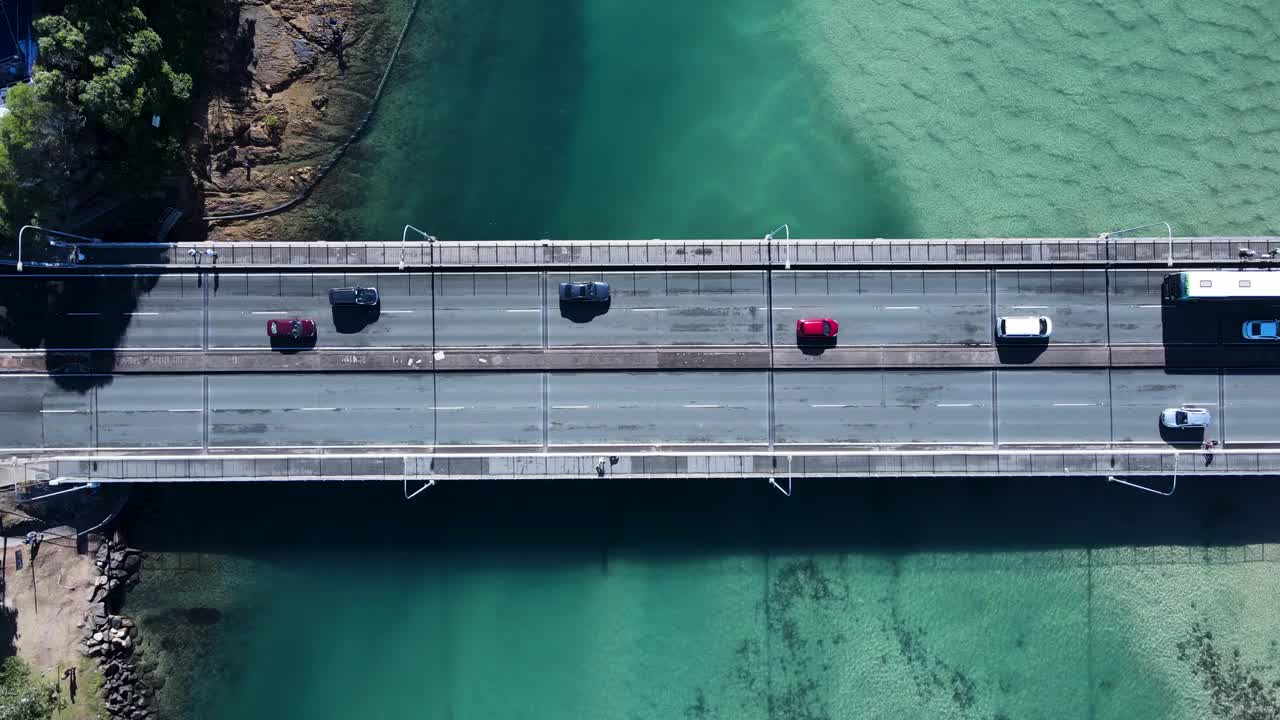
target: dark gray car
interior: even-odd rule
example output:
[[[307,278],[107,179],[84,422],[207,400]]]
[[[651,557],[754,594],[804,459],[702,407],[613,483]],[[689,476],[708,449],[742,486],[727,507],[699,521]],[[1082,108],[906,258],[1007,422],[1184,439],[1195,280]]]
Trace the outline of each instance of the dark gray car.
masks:
[[[329,289],[329,300],[331,305],[338,306],[354,306],[369,307],[376,306],[379,302],[379,295],[376,288],[350,287],[346,288]]]
[[[564,282],[559,284],[559,294],[561,302],[568,303],[606,303],[610,301],[610,288],[607,282],[591,281],[593,282]]]

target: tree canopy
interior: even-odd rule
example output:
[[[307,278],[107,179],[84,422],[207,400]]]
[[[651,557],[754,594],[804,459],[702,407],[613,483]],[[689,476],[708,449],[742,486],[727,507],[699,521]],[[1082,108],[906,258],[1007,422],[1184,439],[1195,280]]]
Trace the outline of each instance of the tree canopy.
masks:
[[[34,22],[40,52],[32,83],[13,86],[6,97],[9,114],[0,120],[0,224],[0,232],[11,238],[13,228],[45,210],[71,204],[98,185],[133,187],[150,180],[177,162],[186,105],[192,94],[192,75],[174,69],[168,57],[175,49],[167,50],[160,34],[151,27],[140,0],[70,0],[60,14],[43,16]],[[153,112],[168,120],[159,129],[150,124]],[[180,1],[171,3],[178,17],[186,10]]]

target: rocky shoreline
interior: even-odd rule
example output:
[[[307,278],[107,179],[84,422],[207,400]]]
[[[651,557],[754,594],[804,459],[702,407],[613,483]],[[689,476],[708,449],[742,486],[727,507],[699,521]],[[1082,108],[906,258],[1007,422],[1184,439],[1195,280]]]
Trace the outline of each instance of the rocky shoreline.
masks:
[[[266,210],[287,203],[308,189],[339,148],[344,146],[367,113],[405,18],[390,18],[387,6],[368,0],[337,0],[320,8],[307,0],[224,0],[210,29],[205,68],[188,141],[188,161],[194,193],[192,215],[215,216]],[[207,239],[222,241],[276,237],[291,224],[265,219],[218,223],[207,229]]]
[[[164,679],[155,673],[155,664],[147,661],[138,642],[138,628],[135,619],[119,612],[125,592],[139,583],[143,552],[127,546],[117,532],[100,543],[96,552],[95,565],[100,573],[96,578],[89,598],[90,606],[82,623],[84,630],[83,653],[95,662],[103,676],[103,684],[97,693],[113,720],[156,720],[155,692],[164,685]]]

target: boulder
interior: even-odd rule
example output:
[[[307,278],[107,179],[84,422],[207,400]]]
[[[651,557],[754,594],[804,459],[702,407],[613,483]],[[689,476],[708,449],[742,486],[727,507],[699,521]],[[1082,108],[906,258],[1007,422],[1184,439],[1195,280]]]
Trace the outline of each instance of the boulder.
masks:
[[[114,615],[109,617],[108,621],[111,628],[114,629],[120,629],[123,625],[122,619],[119,615]]]

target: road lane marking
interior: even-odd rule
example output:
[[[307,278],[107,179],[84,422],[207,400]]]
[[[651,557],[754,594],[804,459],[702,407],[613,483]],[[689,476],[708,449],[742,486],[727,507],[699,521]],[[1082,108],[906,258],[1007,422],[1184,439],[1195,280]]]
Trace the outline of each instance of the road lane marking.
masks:
[[[537,308],[531,309],[506,309],[505,312],[512,313],[528,313],[532,312],[534,313],[541,312],[541,309]]]
[[[683,407],[688,408],[703,408],[707,409],[716,408],[721,408],[724,406],[717,404],[700,404],[692,403],[683,405]]]
[[[168,409],[167,412],[184,413],[198,413],[203,412],[203,408],[191,408],[189,409]]]
[[[625,310],[636,312],[659,312],[668,311],[670,308],[630,308]]]
[[[1160,304],[1143,304],[1136,307],[1143,308],[1160,308],[1164,306]]]
[[[939,403],[935,406],[940,407],[972,407],[975,405],[972,403]]]
[[[414,310],[381,310],[380,313],[385,314],[409,314],[415,312]]]
[[[1053,406],[1056,407],[1070,407],[1093,406],[1098,406],[1102,403],[1054,403]]]
[[[795,309],[792,307],[775,307],[774,310],[776,311],[791,310]],[[766,306],[761,306],[757,308],[763,311],[767,311],[770,309]]]
[[[587,409],[591,406],[587,405],[553,405],[551,409]]]
[[[285,311],[253,311],[249,314],[256,315],[287,315],[289,311]]]
[[[299,410],[308,411],[336,411],[339,409],[335,407],[304,407]]]
[[[889,310],[920,310],[919,306],[886,306],[882,309]]]
[[[811,407],[816,408],[846,408],[850,406],[846,404],[811,404]]]
[[[79,317],[98,316],[101,314],[98,312],[68,312],[64,315],[72,317]]]
[[[1048,309],[1048,306],[1040,306],[1012,306],[1012,309],[1017,310],[1044,309]]]
[[[428,409],[436,411],[454,411],[461,410],[465,409],[465,406],[430,406]]]
[[[86,413],[90,411],[86,409],[82,410],[70,409],[43,409],[39,412],[43,414],[52,414],[75,413]]]
[[[155,316],[161,314],[158,312],[129,312],[125,314],[133,316]]]

